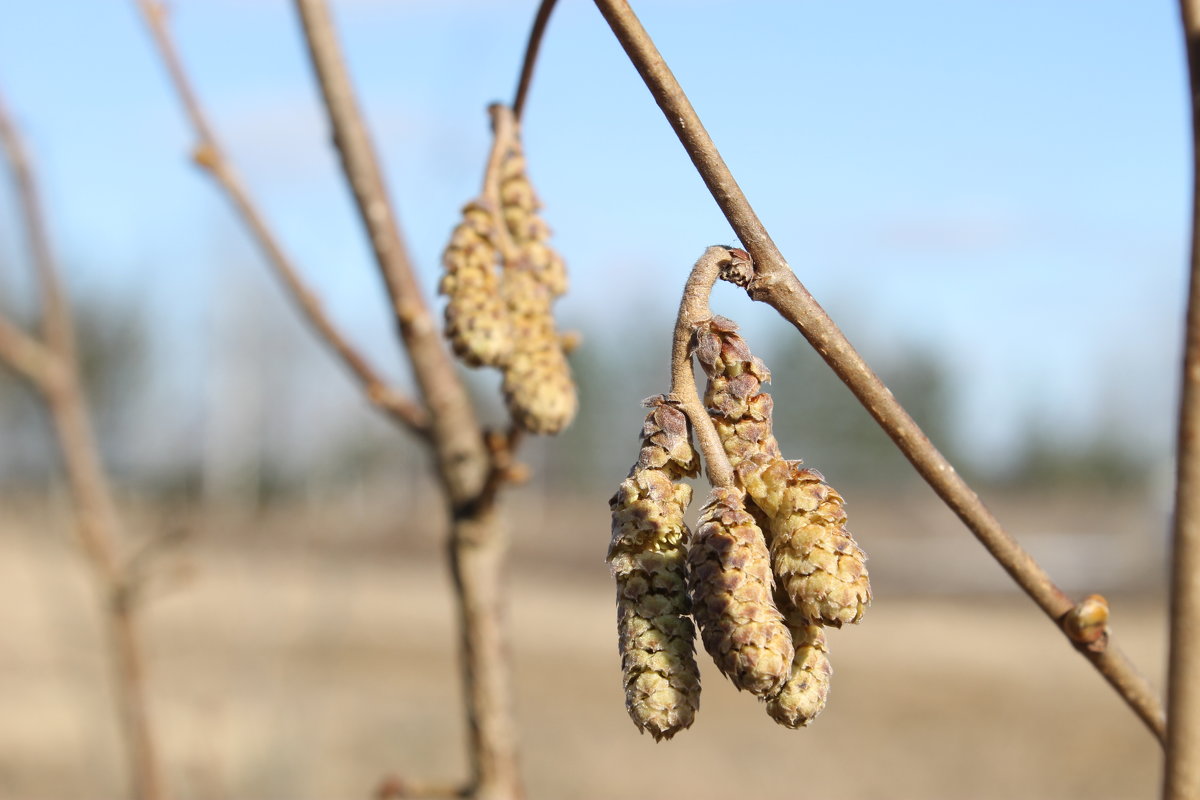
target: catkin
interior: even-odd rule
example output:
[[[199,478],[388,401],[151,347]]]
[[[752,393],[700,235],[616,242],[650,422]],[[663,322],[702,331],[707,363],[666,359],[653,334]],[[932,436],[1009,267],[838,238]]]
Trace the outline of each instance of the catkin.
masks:
[[[524,156],[518,139],[501,162],[500,183],[500,195],[503,219],[509,234],[521,258],[525,260],[542,285],[546,286],[552,297],[560,296],[567,291],[567,276],[564,260],[548,243],[551,233],[550,228],[538,213],[542,206],[527,175]]]
[[[811,623],[796,609],[789,606],[787,599],[777,594],[777,600],[784,613],[784,618],[792,637],[795,652],[789,677],[778,694],[768,700],[766,707],[768,714],[780,724],[793,729],[807,725],[824,709],[828,695],[830,678],[832,674],[824,630],[820,625]]]
[[[513,347],[504,367],[502,389],[510,415],[521,428],[536,434],[555,434],[565,428],[574,416],[578,403],[576,390],[551,311],[551,299],[549,291],[525,263],[506,267],[503,293],[512,325]]]
[[[627,709],[638,729],[649,732],[658,741],[692,725],[699,703],[699,673],[693,656],[695,632],[691,621],[686,582],[686,544],[689,533],[682,518],[691,498],[691,488],[679,479],[697,474],[699,460],[689,440],[686,417],[659,397],[646,401],[652,408],[643,427],[640,457],[609,503],[612,514],[612,539],[607,557],[617,584],[618,631]]]
[[[446,334],[456,355],[470,366],[498,366],[506,360],[512,346],[511,328],[507,310],[500,296],[497,266],[497,223],[494,215],[482,201],[472,201],[463,208],[461,221],[455,229],[443,255],[444,274],[438,290],[449,298],[445,310]]]
[[[865,555],[847,531],[842,497],[815,470],[802,468],[800,462],[784,460],[770,428],[774,401],[760,388],[771,376],[762,361],[754,357],[732,321],[717,316],[696,328],[696,355],[709,379],[704,398],[737,479],[768,520],[773,567],[791,604],[809,621],[835,626],[859,621],[870,602],[871,595]]]
[[[688,555],[689,583],[694,616],[701,630],[703,643],[719,669],[739,688],[765,698],[775,694],[788,678],[794,653],[788,630],[772,599],[773,580],[768,552],[761,530],[745,507],[742,489],[716,487],[702,511],[695,538]]]
[[[576,390],[552,310],[553,300],[566,291],[567,281],[564,261],[548,244],[550,230],[537,212],[540,206],[525,170],[525,162],[518,139],[501,161],[500,188],[501,215],[514,252],[506,254],[503,293],[512,327],[513,348],[504,368],[503,390],[510,415],[519,426],[533,433],[554,434],[565,428],[574,417],[578,402]]]

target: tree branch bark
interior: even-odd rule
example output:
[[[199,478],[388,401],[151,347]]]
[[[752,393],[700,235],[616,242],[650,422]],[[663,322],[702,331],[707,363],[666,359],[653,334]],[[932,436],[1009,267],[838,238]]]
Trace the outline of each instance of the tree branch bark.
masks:
[[[1061,629],[1061,621],[1074,605],[1031,556],[1008,534],[976,494],[934,446],[796,277],[736,182],[684,92],[626,0],[594,0],[674,130],[718,205],[754,260],[755,276],[746,288],[753,299],[770,304],[804,336],[854,394],[931,487],[959,517],[1014,580]],[[1161,741],[1166,733],[1161,703],[1155,692],[1111,642],[1101,650],[1076,646]]]
[[[1164,776],[1164,799],[1175,800],[1200,797],[1200,163],[1197,155],[1200,151],[1200,1],[1180,0],[1181,18],[1188,65],[1192,119],[1193,153],[1192,220],[1189,287],[1177,447],[1177,468],[1171,588],[1170,654],[1168,672],[1168,729],[1166,766]]]
[[[132,794],[138,800],[160,800],[165,796],[146,700],[144,669],[134,605],[130,603],[124,574],[118,560],[119,517],[90,422],[80,374],[70,308],[62,288],[32,170],[21,140],[0,102],[0,144],[11,167],[29,243],[29,250],[41,293],[41,328],[44,341],[37,341],[5,320],[0,321],[0,357],[28,378],[49,409],[72,498],[77,537],[102,595],[107,648],[113,663],[117,712],[125,743]]]

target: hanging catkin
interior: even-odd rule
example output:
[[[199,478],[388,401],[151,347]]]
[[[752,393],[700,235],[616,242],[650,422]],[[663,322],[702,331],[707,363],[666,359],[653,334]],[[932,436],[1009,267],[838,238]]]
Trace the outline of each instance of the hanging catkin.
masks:
[[[770,375],[762,361],[754,357],[732,321],[716,316],[696,328],[696,355],[709,379],[704,398],[737,479],[768,519],[773,567],[792,605],[807,620],[837,627],[860,620],[871,598],[864,554],[844,526],[846,519],[841,496],[825,483],[819,472],[801,467],[800,462],[784,460],[771,430],[772,400],[761,388]]]
[[[540,206],[525,170],[525,160],[518,140],[515,136],[511,148],[501,162],[500,197],[502,219],[512,246],[505,259],[503,296],[512,325],[513,348],[504,368],[503,392],[510,414],[516,423],[531,433],[557,434],[571,422],[577,409],[577,393],[552,311],[553,300],[567,290],[564,260],[547,244],[549,228],[537,213]]]
[[[828,695],[830,678],[832,674],[824,630],[822,625],[811,623],[797,610],[791,607],[786,597],[777,592],[777,601],[784,612],[784,618],[792,637],[795,652],[789,677],[777,695],[769,699],[766,707],[770,716],[780,724],[793,729],[807,725],[824,709]]]
[[[438,290],[448,298],[445,314],[445,333],[458,357],[469,366],[499,366],[508,358],[512,344],[511,327],[508,314],[499,292],[497,225],[494,214],[482,201],[472,201],[463,208],[461,221],[454,230],[443,255],[444,274]]]
[[[744,506],[744,492],[739,488],[715,487],[702,511],[688,556],[689,582],[694,616],[701,630],[703,643],[719,669],[739,688],[765,698],[777,692],[788,677],[794,653],[788,630],[772,599],[773,581],[768,551],[761,531]]]
[[[699,460],[690,442],[686,417],[659,396],[645,401],[652,407],[643,425],[641,449],[638,460],[611,500],[612,536],[607,558],[616,581],[618,630],[627,709],[636,726],[660,741],[691,725],[699,705],[700,679],[694,656],[694,632],[687,593],[685,548],[689,533],[682,518],[691,498],[691,488],[680,478],[697,475]]]

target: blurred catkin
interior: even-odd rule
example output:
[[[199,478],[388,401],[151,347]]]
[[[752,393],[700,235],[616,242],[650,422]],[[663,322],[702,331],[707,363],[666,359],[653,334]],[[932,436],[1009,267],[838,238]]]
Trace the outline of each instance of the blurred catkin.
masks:
[[[551,233],[548,226],[538,213],[542,206],[527,175],[525,159],[519,140],[516,140],[501,163],[500,174],[500,198],[503,220],[519,256],[527,262],[529,268],[554,298],[563,294],[567,291],[567,275],[563,259],[548,243]]]
[[[697,474],[699,461],[689,439],[686,417],[657,396],[646,401],[652,407],[643,425],[642,448],[637,462],[610,501],[612,516],[612,538],[607,556],[616,582],[619,644],[628,712],[640,730],[647,731],[658,741],[692,725],[699,704],[700,682],[694,655],[694,634],[686,585],[686,545],[689,533],[682,518],[691,498],[691,488],[679,479]]]
[[[871,598],[865,555],[846,529],[842,496],[825,483],[819,472],[784,459],[770,428],[774,401],[761,388],[771,377],[762,361],[753,356],[731,320],[716,316],[696,329],[696,355],[709,379],[704,398],[737,480],[768,520],[773,567],[792,605],[809,621],[835,626],[860,620]]]
[[[700,627],[704,645],[719,669],[739,688],[765,698],[777,692],[789,676],[794,653],[789,633],[772,599],[773,581],[769,555],[762,532],[746,509],[744,492],[739,488],[715,487],[702,511],[695,538],[688,554],[689,582],[694,616]]]
[[[574,417],[577,407],[577,394],[565,353],[552,316],[550,293],[525,262],[506,267],[503,293],[512,327],[513,347],[504,367],[503,392],[510,415],[521,428],[536,434],[555,434],[565,428]]]
[[[791,607],[786,597],[777,594],[777,601],[784,612],[784,618],[792,637],[795,652],[789,677],[778,694],[768,700],[766,708],[771,717],[784,726],[793,729],[808,725],[824,708],[828,697],[831,669],[824,630],[819,624],[812,624],[796,609]]]
[[[463,208],[461,221],[454,230],[443,255],[444,274],[438,290],[449,298],[445,310],[446,334],[456,355],[470,366],[498,366],[506,360],[512,347],[512,339],[509,318],[499,290],[497,231],[498,222],[486,203],[477,200],[469,203]]]
[[[511,247],[505,258],[503,295],[512,326],[513,342],[512,352],[504,367],[503,391],[510,414],[518,425],[532,433],[555,434],[565,428],[575,416],[578,400],[562,340],[557,330],[552,309],[553,300],[566,291],[567,281],[564,261],[548,244],[550,229],[537,213],[540,206],[525,170],[525,161],[518,139],[514,138],[511,147],[501,162],[499,189],[502,218]]]

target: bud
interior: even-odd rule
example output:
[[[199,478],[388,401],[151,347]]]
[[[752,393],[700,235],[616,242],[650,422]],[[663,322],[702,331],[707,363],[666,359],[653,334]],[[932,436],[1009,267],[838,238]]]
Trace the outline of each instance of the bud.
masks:
[[[778,598],[781,608],[786,608],[785,621],[791,634],[795,652],[791,667],[790,676],[779,693],[767,702],[767,711],[778,723],[792,729],[808,725],[824,709],[828,695],[830,678],[832,674],[824,630],[820,625],[809,623],[795,608],[790,608],[784,598]]]
[[[444,274],[438,290],[449,298],[445,311],[446,335],[456,355],[470,366],[498,366],[508,357],[512,342],[508,313],[500,296],[497,266],[496,222],[492,213],[483,202],[473,201],[464,207],[461,221],[454,231],[443,255]]]

